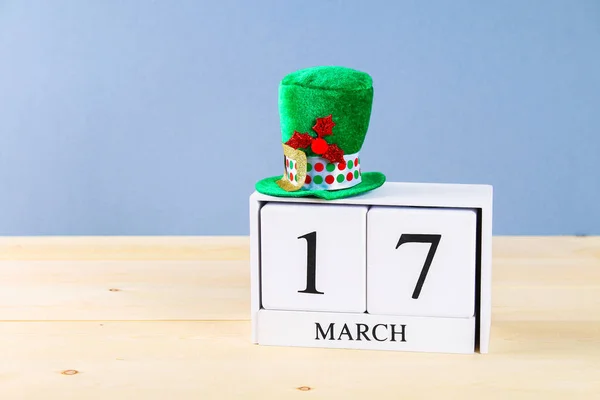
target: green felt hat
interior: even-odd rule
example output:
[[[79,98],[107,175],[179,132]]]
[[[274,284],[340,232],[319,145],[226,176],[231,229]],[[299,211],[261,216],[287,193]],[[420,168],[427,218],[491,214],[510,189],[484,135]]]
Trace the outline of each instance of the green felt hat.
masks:
[[[323,66],[299,70],[284,77],[279,86],[279,111],[281,123],[282,144],[284,156],[284,174],[263,179],[256,183],[256,190],[261,193],[274,196],[291,197],[315,196],[325,199],[334,199],[352,196],[369,191],[381,186],[385,181],[385,176],[379,172],[362,172],[360,152],[368,130],[373,100],[372,78],[366,73],[345,67],[329,66]]]

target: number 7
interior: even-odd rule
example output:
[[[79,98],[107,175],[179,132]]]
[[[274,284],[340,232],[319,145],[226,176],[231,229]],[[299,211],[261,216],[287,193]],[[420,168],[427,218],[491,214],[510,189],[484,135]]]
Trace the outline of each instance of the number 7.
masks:
[[[397,244],[396,249],[405,243],[430,243],[431,245],[419,277],[412,295],[412,299],[418,299],[426,277],[441,238],[441,235],[437,234],[402,234]]]

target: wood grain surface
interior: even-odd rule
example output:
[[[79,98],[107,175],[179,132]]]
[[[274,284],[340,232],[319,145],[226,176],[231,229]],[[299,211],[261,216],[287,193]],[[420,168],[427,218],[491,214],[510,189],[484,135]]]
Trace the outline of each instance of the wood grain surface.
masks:
[[[256,346],[250,343],[249,302],[249,243],[247,237],[89,237],[25,238],[0,238],[0,399],[202,399],[247,398],[270,399],[303,398],[450,399],[454,398],[505,399],[600,399],[600,237],[494,237],[492,336],[489,355],[456,355]]]

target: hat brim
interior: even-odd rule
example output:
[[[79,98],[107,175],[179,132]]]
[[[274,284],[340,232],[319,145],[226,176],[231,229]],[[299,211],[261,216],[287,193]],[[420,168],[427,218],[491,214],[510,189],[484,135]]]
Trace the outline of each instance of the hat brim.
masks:
[[[386,179],[385,175],[379,172],[364,172],[361,176],[361,183],[346,189],[342,189],[329,191],[325,190],[307,190],[287,191],[281,188],[276,182],[283,177],[281,175],[262,179],[256,183],[255,187],[257,191],[263,194],[279,197],[304,197],[313,196],[328,200],[332,200],[349,197],[364,193],[380,187],[384,184]]]

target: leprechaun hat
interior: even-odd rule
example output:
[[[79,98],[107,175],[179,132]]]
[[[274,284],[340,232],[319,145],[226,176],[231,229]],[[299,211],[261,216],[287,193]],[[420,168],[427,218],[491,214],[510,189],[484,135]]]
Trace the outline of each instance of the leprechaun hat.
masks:
[[[366,136],[370,120],[373,98],[372,78],[366,73],[345,67],[333,66],[319,66],[296,71],[284,77],[279,86],[279,109],[284,159],[284,175],[265,178],[257,182],[255,186],[258,192],[269,195],[283,197],[292,197],[315,196],[329,200],[357,195],[380,187],[385,182],[386,176],[379,172],[365,172],[361,170],[362,162],[359,154]]]

